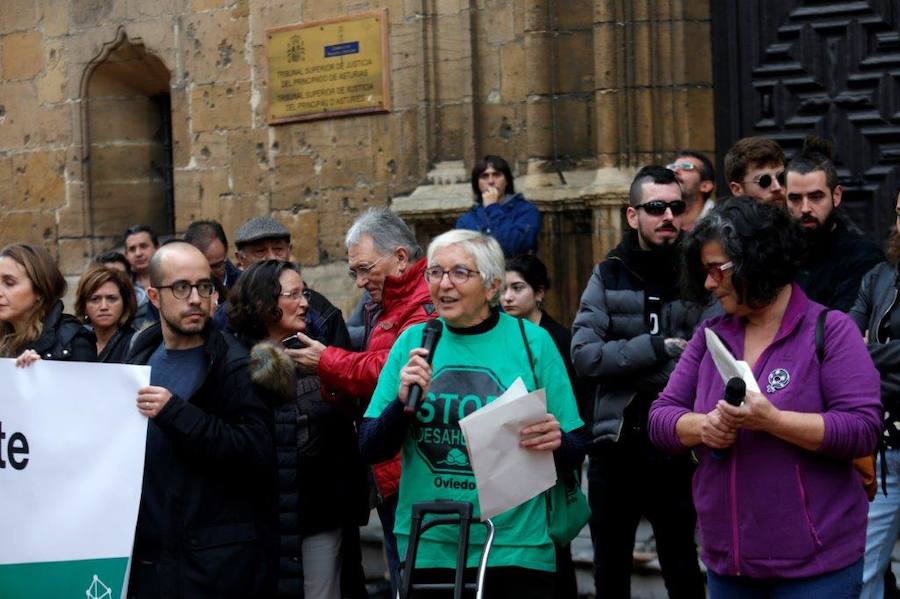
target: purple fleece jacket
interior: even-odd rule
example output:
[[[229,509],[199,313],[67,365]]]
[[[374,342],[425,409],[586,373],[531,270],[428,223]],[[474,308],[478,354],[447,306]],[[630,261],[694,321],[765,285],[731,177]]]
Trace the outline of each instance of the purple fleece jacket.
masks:
[[[793,285],[791,298],[776,336],[752,370],[764,395],[779,409],[824,415],[824,440],[818,451],[808,451],[763,432],[741,429],[733,447],[719,460],[702,444],[695,449],[700,461],[693,479],[693,497],[698,516],[703,562],[718,575],[791,578],[812,576],[846,567],[863,557],[868,505],[859,475],[855,471],[850,460],[873,452],[881,429],[879,377],[856,326],[844,313],[829,311],[826,322],[824,359],[820,365],[815,352],[815,323],[822,306],[809,300],[797,285]],[[696,331],[663,392],[650,408],[649,436],[656,445],[673,453],[687,450],[676,434],[676,421],[687,412],[708,413],[723,396],[725,386],[706,347],[704,328],[711,328],[736,358],[743,357],[745,324],[741,318],[726,314],[707,321]]]

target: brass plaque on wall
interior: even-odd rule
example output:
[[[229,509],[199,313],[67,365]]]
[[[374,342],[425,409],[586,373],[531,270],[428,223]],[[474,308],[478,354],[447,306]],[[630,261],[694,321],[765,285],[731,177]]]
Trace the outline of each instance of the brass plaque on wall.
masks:
[[[375,112],[386,112],[390,110],[390,94],[387,13],[385,9],[374,12],[327,20],[281,27],[267,31],[268,99],[268,123],[273,124]]]

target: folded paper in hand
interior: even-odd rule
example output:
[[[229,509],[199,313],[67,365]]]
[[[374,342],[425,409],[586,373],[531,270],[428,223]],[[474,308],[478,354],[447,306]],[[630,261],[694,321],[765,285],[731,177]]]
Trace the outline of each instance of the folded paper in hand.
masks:
[[[705,328],[705,334],[707,347],[720,374],[723,380],[726,384],[731,378],[736,377],[740,378],[745,382],[747,390],[759,393],[760,389],[757,383],[750,367],[745,361],[736,360],[719,338],[711,329]]]
[[[552,452],[527,449],[520,447],[522,429],[543,419],[547,414],[545,393],[542,388],[529,394],[521,378],[517,378],[504,394],[489,404],[460,420],[460,426],[465,437],[469,458],[476,481],[482,521],[493,517],[525,502],[553,486],[557,478]]]

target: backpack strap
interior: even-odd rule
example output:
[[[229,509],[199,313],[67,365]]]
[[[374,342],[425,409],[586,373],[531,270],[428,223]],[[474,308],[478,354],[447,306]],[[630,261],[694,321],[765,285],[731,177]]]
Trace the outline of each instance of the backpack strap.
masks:
[[[526,335],[523,319],[517,318],[518,323],[523,341],[527,354],[535,388],[536,390],[539,386],[534,367],[534,359]]]
[[[831,310],[828,308],[824,308],[817,316],[815,332],[815,345],[816,355],[820,363],[823,362],[825,355],[825,328],[827,313]]]

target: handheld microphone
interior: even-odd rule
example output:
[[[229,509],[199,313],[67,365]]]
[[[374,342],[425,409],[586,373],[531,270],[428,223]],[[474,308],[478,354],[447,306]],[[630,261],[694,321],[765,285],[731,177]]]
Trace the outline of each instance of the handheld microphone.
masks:
[[[443,326],[440,320],[436,319],[432,319],[426,323],[422,335],[422,348],[428,352],[426,358],[429,366],[432,362],[435,348],[442,334]],[[420,385],[414,384],[410,386],[405,411],[409,413],[414,413],[418,410],[423,391]]]
[[[732,377],[726,385],[723,399],[730,405],[737,407],[741,405],[746,394],[746,383],[739,377]],[[729,449],[712,449],[712,455],[714,459],[722,459],[727,456]]]

